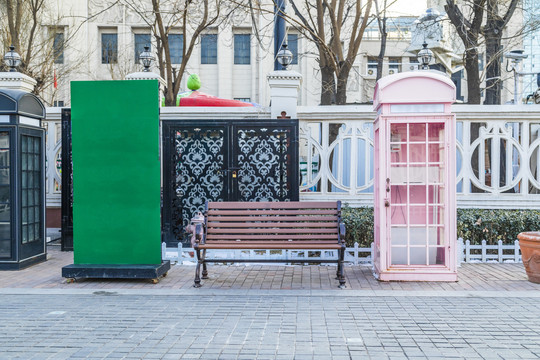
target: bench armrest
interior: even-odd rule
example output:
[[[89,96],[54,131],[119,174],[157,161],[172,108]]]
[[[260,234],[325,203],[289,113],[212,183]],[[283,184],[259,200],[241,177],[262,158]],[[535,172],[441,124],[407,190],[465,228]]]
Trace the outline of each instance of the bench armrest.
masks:
[[[345,239],[346,231],[345,225],[342,221],[339,225],[339,233],[340,241],[343,243],[345,243]]]

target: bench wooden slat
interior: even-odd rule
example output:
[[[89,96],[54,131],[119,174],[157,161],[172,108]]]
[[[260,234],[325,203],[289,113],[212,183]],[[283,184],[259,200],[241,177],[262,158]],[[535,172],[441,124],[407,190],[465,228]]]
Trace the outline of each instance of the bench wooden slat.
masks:
[[[207,222],[224,221],[234,221],[259,222],[268,221],[272,222],[281,221],[294,221],[292,222],[301,221],[310,221],[317,222],[326,221],[335,223],[338,219],[337,215],[329,216],[282,216],[278,215],[274,216],[213,216],[209,215],[207,218]]]
[[[246,210],[238,209],[240,210],[230,210],[208,209],[208,216],[223,215],[237,215],[241,216],[252,215],[276,215],[274,216],[283,215],[337,215],[337,210],[318,210],[314,209],[302,210],[278,210],[280,211],[272,210],[258,210],[254,209]]]
[[[345,254],[345,245],[342,232],[343,226],[341,219],[341,205],[340,201],[330,202],[325,202],[207,202],[206,206],[204,234],[198,233],[196,242],[193,246],[196,251],[198,260],[195,278],[195,287],[201,287],[200,268],[203,267],[202,278],[207,278],[206,258],[206,249],[271,250],[338,250],[337,259],[323,258],[316,261],[321,262],[334,262],[338,263],[337,278],[342,288],[345,284],[343,263]],[[265,259],[265,261],[272,261],[281,262],[281,259]],[[309,263],[309,257],[300,259]],[[228,259],[219,259],[226,262]]]
[[[337,234],[337,228],[333,228],[329,229],[325,228],[288,228],[284,229],[280,228],[218,228],[210,228],[210,226],[207,230],[207,234],[271,234],[315,234],[313,235],[322,234]]]
[[[309,208],[320,209],[324,208],[331,209],[337,209],[337,202],[333,201],[333,202],[326,201],[322,202],[315,202],[307,201],[305,202],[244,202],[240,203],[230,202],[208,202],[208,209],[278,209],[311,209]]]
[[[299,240],[306,239],[304,240],[325,239],[333,239],[338,240],[338,234],[329,234],[307,235],[300,235],[292,234],[290,235],[273,235],[267,239],[270,243],[273,239],[280,240],[286,240],[290,239]],[[206,241],[210,241],[214,239],[237,239],[241,240],[252,241],[261,240],[261,235],[218,235],[212,234],[211,236],[207,236]]]
[[[215,242],[210,244],[203,244],[199,245],[200,249],[255,249],[259,250],[272,249],[278,249],[313,250],[340,249],[341,245],[335,243],[331,244],[320,243],[312,244],[303,244],[299,247],[299,243],[282,244],[284,243],[271,243],[259,244],[251,242],[240,242],[237,247],[229,243],[223,243]]]
[[[334,223],[326,222],[278,222],[280,223],[272,222],[245,222],[247,221],[239,222],[220,222],[212,221],[207,223],[208,229],[213,228],[280,228],[335,228],[336,226],[335,221]]]

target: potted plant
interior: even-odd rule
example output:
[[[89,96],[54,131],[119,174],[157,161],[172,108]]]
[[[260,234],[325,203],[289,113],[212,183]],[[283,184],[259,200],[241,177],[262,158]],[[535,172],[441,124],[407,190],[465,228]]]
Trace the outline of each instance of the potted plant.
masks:
[[[525,267],[526,272],[530,281],[536,283],[540,283],[540,232],[523,232],[518,235],[518,238],[522,256],[522,260]]]

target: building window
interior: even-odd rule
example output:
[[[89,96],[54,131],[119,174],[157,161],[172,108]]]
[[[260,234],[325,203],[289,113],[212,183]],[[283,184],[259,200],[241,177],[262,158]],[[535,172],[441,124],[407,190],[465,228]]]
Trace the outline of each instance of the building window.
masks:
[[[56,107],[64,107],[64,101],[60,100],[56,100],[53,102],[53,106]]]
[[[234,98],[234,100],[242,101],[245,102],[249,102],[247,103],[251,102],[251,99],[250,98]]]
[[[134,59],[136,64],[139,63],[139,59],[140,55],[144,50],[145,46],[151,47],[151,45],[150,34],[134,34],[134,41],[135,55]]]
[[[291,64],[293,65],[297,65],[298,63],[298,35],[296,34],[288,34],[287,39],[288,45],[288,49],[292,52],[293,56]]]
[[[64,62],[64,33],[56,33],[54,37],[53,48],[54,63],[57,64],[63,64]]]
[[[217,34],[204,34],[201,38],[201,64],[217,64]]]
[[[367,66],[367,70],[366,72],[367,76],[376,76],[377,74],[377,64],[378,62],[376,57],[368,57]]]
[[[389,57],[389,73],[390,75],[393,74],[400,72],[401,72],[401,58],[395,58],[391,57],[390,59]]]
[[[409,57],[409,63],[410,65],[409,69],[412,70],[417,70],[419,65],[418,58],[416,57]]]
[[[183,34],[169,34],[168,37],[169,46],[171,61],[172,64],[180,64],[182,63],[183,55]]]
[[[414,23],[417,18],[413,17],[398,17],[394,18],[387,18],[387,38],[390,40],[403,40],[411,38],[411,29]]]
[[[102,64],[112,64],[117,63],[118,59],[118,39],[117,34],[109,33],[103,33],[101,36],[101,60]]]
[[[250,34],[234,34],[234,64],[242,65],[243,64],[250,64]]]

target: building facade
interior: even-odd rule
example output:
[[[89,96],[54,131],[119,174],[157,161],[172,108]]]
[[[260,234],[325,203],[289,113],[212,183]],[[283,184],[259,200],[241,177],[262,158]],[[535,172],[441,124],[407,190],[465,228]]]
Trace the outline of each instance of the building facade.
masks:
[[[70,81],[122,79],[129,73],[142,70],[137,58],[147,44],[155,53],[156,41],[152,31],[152,26],[144,16],[150,5],[141,0],[59,0],[47,2],[43,12],[40,36],[44,42],[48,41],[54,58],[51,74],[41,97],[50,106],[69,106]],[[180,91],[186,91],[185,81],[190,73],[198,73],[202,82],[201,91],[224,98],[236,99],[268,105],[270,101],[266,74],[273,69],[273,1],[263,1],[264,10],[252,13],[240,8],[227,20],[206,29],[198,40],[186,68]],[[444,15],[444,0],[411,1],[399,0],[392,3],[386,12],[388,35],[382,75],[418,69],[417,48],[411,44],[416,19],[429,8],[440,13],[440,26],[446,28],[438,41],[445,44],[442,51],[435,50],[435,63],[443,63],[441,67],[456,83],[459,100],[466,101],[466,75],[462,67],[463,44],[449,28],[450,24]],[[370,19],[358,54],[349,76],[347,95],[347,103],[369,103],[372,99],[376,76],[376,60],[380,50],[381,37],[375,16]],[[313,43],[292,26],[288,26],[287,41],[294,57],[291,69],[302,74],[303,80],[299,100],[301,106],[319,105],[320,101],[321,74],[318,64],[318,53]],[[171,60],[177,70],[182,61],[183,35],[180,26],[172,26],[168,36],[171,50]],[[523,26],[523,14],[517,10],[505,32],[505,48],[522,47],[521,38],[513,37]],[[513,76],[503,69],[501,77],[504,82],[502,104],[513,98]],[[480,49],[481,79],[485,80],[485,51]],[[286,11],[290,14],[294,13],[289,5]],[[152,71],[160,72],[154,64]],[[525,45],[537,48],[533,43]]]

